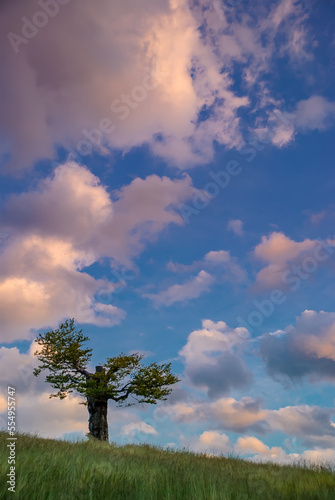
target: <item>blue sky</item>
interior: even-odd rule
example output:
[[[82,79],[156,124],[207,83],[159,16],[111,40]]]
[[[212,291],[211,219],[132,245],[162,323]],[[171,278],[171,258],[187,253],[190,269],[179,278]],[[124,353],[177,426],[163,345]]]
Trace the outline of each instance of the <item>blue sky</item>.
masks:
[[[334,2],[279,0],[274,2],[146,0],[139,5],[99,0],[99,8],[87,1],[63,3],[39,1],[3,3],[0,23],[5,25],[0,57],[4,68],[0,125],[1,194],[0,301],[0,378],[5,392],[7,383],[18,388],[19,430],[60,438],[75,438],[87,432],[87,410],[74,395],[63,401],[47,399],[52,390],[42,379],[33,378],[35,336],[73,316],[91,340],[93,366],[120,352],[144,352],[148,362],[170,362],[181,380],[166,403],[121,409],[109,404],[110,439],[119,442],[148,442],[214,453],[235,453],[256,460],[291,461],[297,459],[334,460],[335,414],[332,390],[335,377],[335,321],[333,281],[335,266],[333,147],[335,116],[334,73]],[[6,400],[0,397],[0,425],[5,428]]]

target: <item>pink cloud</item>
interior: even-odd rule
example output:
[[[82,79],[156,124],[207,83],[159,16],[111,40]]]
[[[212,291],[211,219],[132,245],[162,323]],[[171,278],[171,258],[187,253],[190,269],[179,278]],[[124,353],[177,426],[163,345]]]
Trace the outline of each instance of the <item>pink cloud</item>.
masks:
[[[53,325],[65,317],[76,317],[78,321],[103,325],[112,325],[121,321],[125,313],[111,304],[104,304],[94,298],[97,293],[113,293],[116,285],[104,279],[95,279],[83,270],[101,258],[108,258],[117,266],[134,267],[133,258],[170,223],[182,224],[183,220],[177,210],[178,205],[194,193],[189,176],[174,180],[167,177],[150,176],[145,179],[135,179],[128,185],[113,193],[114,202],[100,180],[85,168],[74,163],[58,166],[51,176],[41,181],[36,190],[12,196],[5,207],[2,225],[10,235],[0,255],[0,302],[2,341],[9,341],[19,338],[31,338],[30,330]]]
[[[328,259],[329,255],[333,252],[334,240],[328,238],[324,241],[306,239],[300,242],[295,241],[280,232],[274,232],[267,236],[263,236],[261,242],[255,248],[253,253],[256,258],[268,264],[258,272],[256,279],[257,286],[264,287],[275,287],[279,285],[285,286],[292,282],[287,279],[292,266],[302,260],[302,272],[307,272],[307,277]],[[329,249],[324,249],[325,246]]]

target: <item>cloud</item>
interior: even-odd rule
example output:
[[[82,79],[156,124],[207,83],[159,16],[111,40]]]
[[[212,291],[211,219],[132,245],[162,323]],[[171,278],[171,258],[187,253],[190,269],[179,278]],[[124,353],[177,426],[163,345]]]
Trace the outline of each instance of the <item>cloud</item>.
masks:
[[[209,456],[216,456],[237,454],[243,458],[256,462],[266,463],[268,462],[282,464],[294,464],[301,465],[301,463],[314,465],[325,464],[326,466],[335,462],[335,454],[334,449],[330,448],[326,449],[307,449],[300,453],[290,453],[282,448],[274,446],[270,447],[258,438],[254,436],[239,437],[236,443],[232,442],[226,434],[210,430],[212,431],[205,431],[198,436],[191,437],[183,435],[180,436],[180,445],[199,453],[205,453]]]
[[[303,446],[322,449],[329,447],[330,443],[335,443],[335,424],[333,420],[335,413],[335,409],[306,405],[302,405],[281,407],[277,410],[262,408],[262,400],[244,396],[239,401],[231,397],[221,397],[214,401],[190,399],[186,401],[178,401],[172,404],[168,403],[161,407],[160,411],[169,416],[176,423],[205,423],[213,428],[238,433],[244,433],[253,431],[259,434],[282,432],[284,434],[300,440]]]
[[[195,452],[199,453],[203,453],[215,455],[227,454],[233,452],[233,446],[228,436],[217,431],[205,431],[198,436],[192,438],[182,435],[179,438],[181,446],[191,449]]]
[[[84,266],[94,262],[89,257],[88,253],[76,251],[70,243],[54,238],[44,238],[36,236],[29,237],[17,237],[6,249],[0,257],[0,267],[2,271],[2,277],[0,285],[1,337],[1,342],[10,342],[16,339],[29,339],[32,335],[29,330],[55,325],[61,319],[75,316],[79,322],[94,323],[98,325],[111,325],[119,323],[124,316],[124,312],[115,306],[98,302],[94,297],[96,293],[112,293],[116,286],[104,280],[97,280],[88,274],[81,271]]]
[[[214,156],[214,142],[229,148],[237,147],[243,140],[239,109],[249,107],[253,117],[257,111],[273,106],[274,99],[265,85],[263,75],[268,71],[275,56],[288,54],[293,62],[310,56],[310,40],[304,24],[307,17],[306,10],[288,0],[261,9],[256,5],[251,5],[248,11],[240,15],[239,9],[230,9],[228,17],[223,6],[218,16],[217,4],[206,0],[190,5],[184,0],[146,0],[139,6],[135,6],[128,0],[122,3],[106,0],[99,0],[97,7],[87,0],[82,0],[79,8],[75,1],[59,6],[57,14],[47,15],[47,26],[35,28],[33,22],[41,7],[21,0],[14,3],[6,2],[1,4],[0,26],[8,38],[1,48],[0,59],[4,74],[2,90],[4,105],[0,119],[1,143],[0,157],[3,161],[5,171],[18,172],[33,165],[39,159],[56,157],[56,147],[61,146],[81,159],[95,150],[104,155],[114,148],[128,151],[135,146],[148,144],[152,152],[168,161],[183,167],[211,161]],[[257,92],[257,101],[233,91],[235,64],[240,66],[243,83]],[[15,102],[15,120],[11,111]],[[282,37],[279,45],[277,34]],[[72,27],[75,18],[76,30]]]
[[[307,133],[315,130],[319,131],[323,131],[332,126],[334,122],[335,114],[335,102],[329,101],[325,97],[317,95],[312,95],[307,99],[298,101],[294,109],[290,112],[283,112],[279,109],[274,109],[270,112],[267,125],[259,128],[254,131],[261,141],[263,136],[269,136],[273,145],[278,147],[282,147],[290,143],[298,132],[303,133]]]
[[[253,454],[262,455],[269,458],[269,459],[273,458],[277,458],[282,456],[284,452],[283,452],[282,448],[278,447],[273,447],[271,448],[263,443],[262,441],[257,438],[253,436],[248,436],[246,437],[242,437],[238,438],[237,443],[235,447],[235,451],[240,452],[244,454]]]
[[[311,380],[324,380],[333,381],[335,378],[335,313],[310,311],[306,310],[297,318],[295,326],[288,326],[283,335],[279,336],[268,334],[261,340],[260,347],[260,351],[265,362],[269,374],[276,378],[298,380],[306,377]]]
[[[300,456],[300,458],[304,461],[306,461],[313,464],[325,464],[326,466],[330,463],[334,463],[335,459],[335,452],[333,448],[328,448],[330,449],[323,449],[305,450]]]
[[[229,352],[224,352],[212,360],[208,356],[208,362],[199,365],[191,364],[187,366],[186,373],[194,386],[202,388],[208,391],[208,397],[213,398],[223,394],[227,394],[232,388],[237,389],[241,389],[250,386],[252,377],[251,373],[242,359],[233,353]]]
[[[247,274],[239,265],[236,258],[231,256],[230,252],[226,250],[219,250],[215,251],[209,251],[202,259],[187,265],[187,264],[176,263],[171,261],[167,264],[167,269],[173,272],[178,273],[194,272],[200,269],[205,269],[210,272],[215,273],[217,281],[225,281],[227,280],[237,282],[242,282],[247,278]]]
[[[233,231],[236,235],[241,236],[243,236],[243,222],[239,219],[232,219],[228,221],[227,229]]]
[[[192,385],[198,387],[207,391],[210,398],[229,393],[232,388],[239,389],[244,388],[250,385],[252,379],[252,375],[244,362],[234,351],[243,346],[248,338],[249,334],[245,328],[238,328],[232,329],[225,322],[221,321],[216,323],[210,320],[203,320],[201,330],[193,331],[188,337],[187,342],[183,348],[179,351],[179,355],[183,357],[186,366],[185,373]]]
[[[180,423],[203,422],[208,422],[213,428],[228,430],[233,432],[242,433],[252,430],[263,433],[270,428],[266,421],[268,416],[268,411],[261,408],[261,400],[248,397],[243,397],[239,400],[229,397],[221,397],[214,401],[201,400],[178,401],[172,404],[168,403],[161,407],[161,411],[166,414],[174,421]]]
[[[276,29],[280,26],[283,21],[289,16],[293,14],[295,10],[294,0],[283,0],[279,2],[277,6],[273,8],[273,11],[270,17],[271,22]]]
[[[263,236],[260,244],[255,249],[254,253],[256,257],[269,262],[285,262],[289,260],[292,260],[301,254],[302,252],[310,250],[314,247],[315,243],[311,240],[306,239],[304,242],[295,242],[282,233],[273,232],[269,237]]]
[[[309,131],[316,130],[320,131],[324,130],[330,126],[335,117],[335,102],[331,102],[321,96],[314,95],[309,98],[298,102],[296,112],[295,123],[298,128],[303,131]]]
[[[209,291],[211,286],[215,280],[210,274],[203,270],[202,269],[195,278],[190,279],[182,284],[176,284],[171,286],[167,289],[156,294],[149,293],[142,294],[142,296],[153,301],[156,306],[169,306],[177,302],[184,302],[199,297],[201,294]]]
[[[248,103],[248,97],[237,97],[230,89],[231,81],[227,73],[221,74],[221,65],[212,48],[202,41],[199,34],[199,25],[187,3],[183,0],[153,2],[148,0],[140,7],[135,7],[128,1],[122,3],[99,0],[99,8],[84,0],[79,7],[73,1],[61,7],[54,19],[50,18],[47,27],[39,29],[35,35],[21,43],[11,35],[1,50],[1,63],[6,80],[2,89],[5,104],[0,125],[5,139],[1,156],[10,156],[6,169],[18,170],[27,167],[40,158],[54,156],[56,143],[76,150],[77,155],[85,155],[94,147],[104,155],[111,147],[126,150],[148,142],[155,153],[177,164],[193,164],[210,159],[214,154],[213,139],[232,148],[239,139],[237,110]],[[24,29],[23,15],[31,22],[38,6],[20,1],[14,7],[8,3],[1,6],[1,24],[5,33],[14,33],[21,36]],[[204,106],[212,109],[211,117],[197,125],[198,115]],[[18,114],[13,121],[10,110],[15,101]],[[77,30],[73,31],[73,19],[76,19]],[[18,83],[25,80],[25,91]],[[28,131],[24,125],[28,120],[30,125]]]
[[[267,415],[267,411],[261,408],[261,400],[248,397],[243,397],[239,401],[232,398],[222,398],[212,403],[211,408],[210,409],[213,417],[220,427],[231,430],[235,432],[244,432],[248,429],[253,429],[259,432],[264,432],[265,427],[265,422]]]
[[[320,212],[314,213],[310,210],[306,210],[302,212],[307,216],[310,223],[310,224],[315,225],[319,224],[325,217],[327,215],[325,210]]]
[[[300,438],[306,446],[325,448],[329,447],[330,442],[335,444],[335,425],[331,418],[335,415],[335,409],[331,408],[323,408],[316,406],[301,405],[297,406],[289,406],[275,410],[269,411],[268,420],[270,427],[274,430],[278,430],[288,435]]]
[[[167,177],[149,176],[145,179],[136,178],[128,185],[113,193],[113,201],[100,180],[85,168],[73,162],[57,167],[51,176],[41,181],[36,190],[12,196],[5,205],[0,219],[2,228],[10,235],[7,239],[0,255],[0,302],[2,341],[9,341],[21,338],[31,338],[30,330],[55,325],[65,317],[75,317],[80,322],[105,326],[119,323],[124,316],[124,312],[111,304],[102,303],[97,298],[99,294],[111,295],[119,284],[103,279],[97,279],[85,272],[85,268],[102,259],[108,259],[117,270],[122,266],[134,268],[133,258],[141,252],[147,243],[156,238],[160,231],[170,223],[183,224],[182,219],[175,208],[193,193],[189,176],[174,180]]]
[[[38,366],[38,361],[34,354],[38,347],[33,341],[27,354],[22,354],[17,347],[10,348],[2,347],[0,349],[0,381],[4,386],[10,383],[16,390],[19,394],[23,394],[31,390],[41,391],[45,391],[46,387],[45,383],[33,376],[33,370]]]
[[[183,424],[200,423],[211,430],[199,441],[199,437],[189,438],[182,436],[181,444],[188,445],[193,449],[203,451],[210,451],[215,454],[235,452],[244,455],[251,455],[250,460],[259,461],[293,462],[306,458],[309,462],[313,457],[325,459],[328,455],[330,447],[335,444],[335,425],[332,419],[335,413],[335,409],[304,405],[283,407],[276,410],[261,409],[261,400],[248,397],[243,397],[240,401],[233,398],[220,398],[213,402],[192,400],[162,406],[160,410],[174,422]],[[239,436],[235,445],[226,439],[224,433],[222,441],[220,437],[222,430],[229,431],[239,434],[253,431],[259,434],[280,432],[293,438],[296,447],[298,439],[303,447],[310,448],[300,453],[289,453],[290,441],[286,439],[285,451],[280,447],[271,447],[267,445],[257,437],[249,435]],[[209,450],[204,448],[202,444],[214,445],[216,436],[218,440],[218,448]]]
[[[32,342],[26,354],[21,353],[17,347],[10,348],[0,347],[0,384],[4,387],[10,386],[14,388],[19,408],[17,416],[17,427],[20,432],[37,433],[43,437],[60,437],[65,433],[75,431],[87,432],[87,409],[80,405],[82,398],[72,395],[64,401],[48,398],[53,391],[52,387],[44,380],[43,376],[35,377],[32,372],[38,365],[38,360],[33,353],[40,348],[36,343]],[[7,406],[2,408],[0,403],[0,428],[7,428],[7,422],[6,418]]]
[[[219,251],[211,251],[207,253],[204,257],[204,261],[207,262],[217,264],[221,264],[225,263],[225,264],[229,262],[231,258],[230,253],[229,251],[221,250]]]
[[[334,240],[329,238],[324,241],[320,240],[312,240],[307,238],[301,242],[297,242],[291,239],[281,232],[274,232],[267,236],[263,236],[261,242],[255,248],[253,254],[257,259],[267,263],[265,267],[258,272],[256,279],[256,284],[261,287],[275,287],[279,285],[285,286],[291,284],[293,285],[292,290],[297,289],[298,284],[301,280],[308,278],[310,274],[315,272],[319,266],[325,262],[333,252]]]
[[[124,425],[121,430],[121,433],[128,437],[134,437],[137,432],[143,433],[146,434],[158,435],[158,432],[150,425],[146,423],[141,421],[142,422],[135,422]]]

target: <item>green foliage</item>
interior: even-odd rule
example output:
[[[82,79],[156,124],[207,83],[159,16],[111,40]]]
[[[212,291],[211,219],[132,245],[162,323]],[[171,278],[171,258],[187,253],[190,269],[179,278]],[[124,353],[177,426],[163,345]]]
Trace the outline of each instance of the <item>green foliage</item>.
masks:
[[[335,475],[330,467],[282,466],[269,463],[265,464],[258,464],[234,458],[216,457],[209,458],[202,454],[195,454],[185,451],[164,450],[147,445],[136,445],[118,446],[95,440],[79,443],[72,443],[17,434],[19,451],[17,466],[16,491],[13,496],[19,499],[50,500],[226,500],[328,500],[334,499],[335,483]],[[9,498],[7,479],[8,433],[0,432],[0,498]]]
[[[171,363],[159,365],[153,362],[150,366],[139,369],[132,379],[133,393],[140,397],[139,402],[145,402],[154,403],[155,399],[166,400],[166,396],[172,391],[168,386],[174,384],[180,380],[171,373]]]
[[[63,399],[75,389],[80,392],[83,392],[85,388],[85,375],[78,370],[78,367],[85,367],[92,355],[92,349],[83,349],[82,345],[90,338],[83,336],[82,331],[77,329],[74,323],[74,319],[70,319],[61,324],[58,329],[41,334],[34,340],[43,348],[34,353],[43,364],[34,370],[34,375],[38,376],[42,370],[48,369],[50,374],[46,376],[46,381],[59,391],[55,394],[53,394],[49,397],[57,397]]]
[[[108,358],[102,366],[102,372],[89,373],[86,368],[91,356],[92,349],[83,349],[83,344],[90,338],[82,336],[82,330],[76,329],[73,318],[61,324],[58,329],[39,335],[36,341],[43,349],[34,353],[42,363],[34,372],[35,376],[39,375],[42,370],[47,369],[51,372],[46,377],[46,381],[59,391],[51,396],[62,399],[75,390],[86,398],[85,405],[89,398],[105,401],[111,399],[117,402],[119,406],[130,406],[136,403],[155,403],[159,400],[165,400],[167,396],[172,390],[171,386],[180,380],[171,373],[171,363],[159,365],[155,362],[147,366],[140,365],[144,355],[135,354],[126,355],[122,352],[119,356]],[[128,401],[129,396],[134,400]]]

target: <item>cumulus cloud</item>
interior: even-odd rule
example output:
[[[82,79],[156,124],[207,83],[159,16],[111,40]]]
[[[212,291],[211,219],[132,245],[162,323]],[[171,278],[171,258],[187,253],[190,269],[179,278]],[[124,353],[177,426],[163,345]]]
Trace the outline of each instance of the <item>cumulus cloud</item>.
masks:
[[[124,425],[121,430],[121,433],[128,437],[133,437],[138,432],[146,434],[158,435],[158,432],[150,425],[144,422],[140,421],[141,422],[134,422]]]
[[[186,375],[193,385],[202,389],[206,390],[211,398],[226,394],[233,388],[238,389],[244,388],[251,384],[252,375],[242,358],[235,352],[244,345],[249,335],[246,329],[241,327],[233,329],[228,326],[225,322],[221,321],[216,323],[210,320],[204,320],[202,323],[202,329],[194,331],[188,336],[187,342],[179,353],[184,359],[186,365],[185,370]]]
[[[9,234],[0,254],[1,340],[6,342],[20,338],[31,338],[30,330],[56,325],[59,320],[68,317],[76,317],[79,322],[93,323],[102,326],[117,324],[124,316],[124,312],[111,304],[106,304],[97,300],[97,293],[111,295],[117,285],[105,279],[97,279],[85,272],[85,268],[102,259],[109,259],[112,265],[133,268],[133,258],[141,252],[147,242],[155,238],[161,230],[170,223],[183,224],[182,220],[175,207],[193,193],[189,176],[174,180],[166,177],[150,176],[145,179],[136,178],[128,185],[113,193],[113,200],[97,177],[85,168],[72,162],[57,167],[53,174],[41,182],[36,190],[12,196],[6,204],[0,219],[3,230]]]
[[[237,432],[244,432],[248,429],[253,429],[263,433],[266,428],[265,422],[267,415],[267,411],[261,408],[261,400],[248,397],[244,397],[240,400],[236,400],[233,398],[222,398],[212,403],[211,408],[213,417],[221,428],[225,428]]]
[[[46,383],[43,377],[35,377],[32,372],[38,365],[38,361],[34,354],[40,347],[33,341],[25,354],[21,353],[17,347],[10,348],[0,347],[0,385],[6,388],[8,384],[15,388],[20,408],[17,417],[17,424],[19,432],[37,433],[43,437],[61,437],[64,433],[76,431],[87,432],[87,409],[78,404],[83,399],[72,395],[64,401],[49,398],[53,388]],[[0,400],[0,428],[7,428],[7,422],[6,417],[7,405],[2,408]]]
[[[193,437],[189,437],[184,435],[180,435],[180,444],[195,452],[208,454],[208,457],[215,456],[237,454],[248,460],[264,463],[269,462],[281,464],[299,464],[303,463],[318,464],[326,464],[333,463],[335,459],[335,453],[333,449],[312,449],[306,450],[300,453],[290,453],[279,447],[273,446],[269,446],[255,436],[239,437],[235,443],[225,434],[213,430],[205,431],[201,434]]]
[[[249,430],[252,430],[263,433],[270,428],[266,421],[268,414],[267,410],[261,409],[261,400],[248,397],[244,397],[239,400],[229,397],[221,397],[214,401],[197,401],[179,402],[162,406],[161,410],[166,414],[174,421],[183,423],[194,422],[209,422],[211,426],[220,429],[228,430],[239,433],[243,433]]]
[[[273,430],[278,430],[288,435],[300,438],[303,442],[305,446],[314,447],[325,448],[329,447],[330,443],[335,443],[335,424],[332,420],[335,414],[335,409],[331,408],[323,408],[316,406],[300,405],[298,406],[291,406],[269,411],[268,420],[269,424]]]
[[[297,319],[295,326],[288,326],[282,335],[278,336],[270,334],[265,335],[260,344],[260,351],[266,364],[268,372],[271,376],[287,379],[298,380],[306,377],[312,380],[329,380],[333,381],[335,378],[335,313],[310,311],[306,310]]]
[[[180,164],[197,163],[213,155],[213,138],[229,146],[235,145],[239,139],[237,109],[248,104],[248,97],[237,97],[229,88],[232,82],[227,73],[221,74],[221,66],[211,47],[202,42],[198,32],[199,25],[185,0],[154,2],[150,0],[135,8],[129,1],[122,3],[101,0],[94,6],[86,0],[78,7],[75,1],[61,7],[56,17],[49,20],[47,28],[40,28],[34,37],[21,44],[12,34],[1,50],[1,61],[6,81],[3,89],[5,106],[2,115],[1,129],[5,138],[2,154],[10,161],[6,168],[17,169],[26,167],[38,158],[53,156],[55,143],[74,148],[79,155],[87,154],[94,146],[103,153],[111,147],[126,149],[148,142],[155,153]],[[1,5],[1,22],[3,30],[21,36],[24,29],[23,14],[30,22],[34,17],[37,5],[21,1],[14,6],[8,3]],[[212,117],[197,126],[197,117],[203,106],[212,107]],[[10,107],[13,102],[19,103],[15,123],[11,118]],[[25,81],[24,94],[21,86],[14,83]],[[30,125],[28,130],[23,126],[28,120]],[[86,141],[89,134],[94,140]],[[74,21],[78,29],[73,30]]]
[[[291,453],[281,447],[275,446],[271,447],[255,436],[251,436],[239,437],[235,443],[230,440],[228,436],[217,431],[210,430],[204,432],[198,436],[190,437],[183,435],[180,436],[180,444],[190,449],[195,452],[205,453],[209,456],[216,456],[236,454],[248,460],[264,463],[269,462],[281,464],[296,464],[307,463],[313,465],[326,464],[324,465],[334,464],[335,458],[335,453],[332,448],[324,449],[307,449],[300,453]]]
[[[0,347],[0,382],[5,386],[9,385],[9,381],[19,394],[24,394],[30,391],[43,392],[46,390],[47,385],[39,378],[34,377],[33,370],[38,366],[38,361],[34,354],[38,347],[36,343],[32,342],[28,351],[26,354],[22,354],[17,347],[8,348],[4,347]]]
[[[181,445],[198,453],[203,453],[211,455],[224,455],[233,452],[233,445],[229,438],[226,434],[221,433],[217,431],[205,431],[198,436],[191,438],[181,435],[179,439]]]
[[[240,433],[244,433],[252,430],[262,434],[279,431],[285,434],[301,440],[306,446],[323,448],[327,448],[331,442],[335,442],[335,425],[333,419],[335,412],[334,408],[324,408],[316,406],[303,405],[282,407],[277,410],[270,410],[262,408],[262,400],[249,397],[244,397],[239,400],[229,397],[222,397],[212,402],[193,400],[166,405],[161,411],[165,412],[172,420],[183,423],[192,422],[209,422],[212,427]]]
[[[261,241],[256,247],[253,253],[256,258],[261,261],[266,262],[267,265],[258,272],[256,279],[256,284],[261,287],[275,287],[279,285],[286,286],[292,284],[292,290],[295,290],[298,285],[299,280],[308,278],[310,274],[315,272],[319,266],[323,264],[334,252],[333,248],[335,245],[334,239],[328,238],[324,241],[320,240],[312,240],[307,238],[300,242],[294,241],[281,232],[274,232],[267,236],[263,236]]]
[[[38,159],[55,157],[56,146],[61,146],[82,158],[94,149],[105,155],[113,148],[127,150],[141,144],[148,144],[154,153],[178,165],[187,166],[210,161],[214,154],[214,141],[229,148],[237,147],[242,141],[239,113],[240,107],[252,107],[248,95],[238,95],[233,89],[234,82],[232,69],[237,63],[241,66],[243,82],[257,90],[258,97],[251,113],[273,104],[274,100],[264,86],[263,74],[269,69],[273,57],[279,54],[275,41],[277,33],[282,37],[281,54],[299,58],[301,54],[308,54],[308,38],[304,25],[306,14],[301,6],[286,0],[265,8],[251,5],[249,14],[240,15],[239,9],[230,10],[227,17],[224,7],[205,0],[192,5],[183,0],[147,0],[138,7],[128,0],[122,3],[100,0],[94,6],[87,0],[59,5],[56,14],[45,15],[48,26],[34,27],[34,23],[44,10],[38,4],[21,1],[1,3],[0,27],[7,36],[7,43],[1,46],[0,58],[4,76],[2,90],[4,105],[0,120],[1,142],[0,156],[6,171],[17,171],[30,166]],[[14,102],[16,109],[15,120],[12,113]]]
[[[269,459],[273,459],[280,458],[284,454],[282,448],[278,447],[273,447],[271,448],[265,444],[260,440],[254,436],[247,436],[238,438],[235,448],[235,450],[244,454],[257,454],[259,458],[259,456],[268,457]]]

